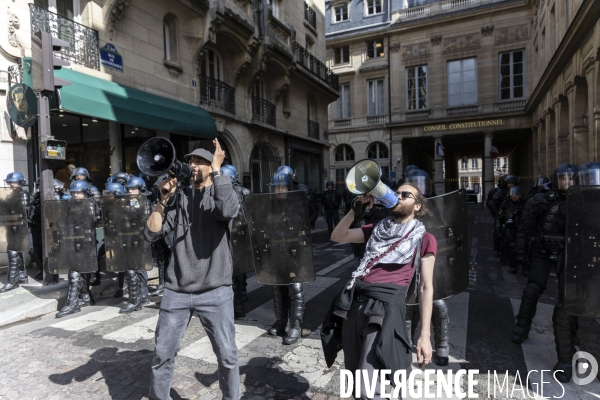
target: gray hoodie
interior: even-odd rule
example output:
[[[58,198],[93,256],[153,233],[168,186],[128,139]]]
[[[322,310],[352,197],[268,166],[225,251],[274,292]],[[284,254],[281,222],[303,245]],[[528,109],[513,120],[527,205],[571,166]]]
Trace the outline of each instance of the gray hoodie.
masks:
[[[194,189],[186,187],[178,198],[178,204],[169,205],[165,210],[162,231],[152,233],[145,223],[144,236],[148,242],[155,242],[173,231],[173,249],[167,270],[165,286],[172,291],[186,293],[197,293],[232,284],[232,259],[230,241],[231,220],[237,215],[239,207],[238,197],[228,176],[218,176],[213,179],[213,185],[202,189]]]

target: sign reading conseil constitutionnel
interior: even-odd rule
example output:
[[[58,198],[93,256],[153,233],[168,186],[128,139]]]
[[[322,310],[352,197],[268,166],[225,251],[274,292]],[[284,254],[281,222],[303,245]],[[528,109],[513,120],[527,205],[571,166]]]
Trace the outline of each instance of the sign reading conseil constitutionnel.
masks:
[[[118,53],[117,49],[112,44],[108,43],[100,49],[100,56],[102,65],[123,72],[123,60],[122,56]]]
[[[424,132],[437,131],[441,131],[463,129],[483,127],[500,126],[505,124],[503,119],[496,119],[494,120],[473,121],[467,122],[462,122],[446,124],[430,125],[424,127]]]

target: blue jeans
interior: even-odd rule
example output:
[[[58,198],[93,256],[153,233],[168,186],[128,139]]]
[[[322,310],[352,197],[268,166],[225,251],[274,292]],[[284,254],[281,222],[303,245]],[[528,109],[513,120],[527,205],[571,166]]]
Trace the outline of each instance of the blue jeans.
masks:
[[[174,360],[194,311],[198,314],[201,322],[209,338],[218,361],[218,368],[219,386],[223,394],[223,399],[239,399],[239,368],[235,338],[234,312],[233,305],[233,292],[230,286],[223,286],[205,292],[194,294],[180,293],[165,289],[160,308],[160,312],[155,335],[155,351],[151,366],[152,370],[151,384],[149,396],[150,400],[166,400],[171,399],[170,392],[174,369]]]

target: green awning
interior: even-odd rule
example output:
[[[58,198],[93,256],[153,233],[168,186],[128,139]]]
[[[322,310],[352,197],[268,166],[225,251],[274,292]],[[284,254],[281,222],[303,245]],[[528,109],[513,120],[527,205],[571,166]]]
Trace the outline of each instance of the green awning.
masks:
[[[66,111],[144,128],[167,131],[173,133],[211,139],[217,137],[217,131],[215,123],[211,115],[202,108],[145,92],[68,69],[63,68],[54,72],[56,76],[71,81],[71,86],[65,86],[60,89],[61,109]]]

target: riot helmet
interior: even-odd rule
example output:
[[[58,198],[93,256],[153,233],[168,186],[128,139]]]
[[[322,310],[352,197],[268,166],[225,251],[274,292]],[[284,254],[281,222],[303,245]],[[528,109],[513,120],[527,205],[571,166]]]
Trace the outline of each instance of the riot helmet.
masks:
[[[78,167],[73,170],[70,177],[71,181],[77,180],[79,176],[84,176],[86,181],[90,181],[91,179],[90,175],[87,169],[82,167]],[[78,180],[82,180],[84,179],[80,179]]]
[[[81,180],[75,180],[71,182],[69,189],[71,194],[72,194],[73,198],[80,198],[78,199],[84,198],[88,196],[90,192],[90,188],[89,184],[85,181]]]
[[[550,179],[544,176],[540,176],[540,177],[536,179],[534,186],[536,186],[539,188],[537,189],[544,190],[540,187],[542,187],[545,189],[547,189],[548,183],[550,183]]]
[[[412,171],[419,170],[421,169],[415,165],[407,165],[409,166],[405,167],[403,171],[404,175],[405,175]]]
[[[518,180],[514,175],[510,175],[510,174],[505,176],[505,183],[506,187],[512,187],[518,185]],[[511,185],[513,186],[508,186]]]
[[[111,182],[113,183],[109,183],[103,193],[104,196],[119,195],[123,195],[125,194],[125,190],[122,184],[121,184],[117,182]]]
[[[61,181],[55,178],[53,180],[53,184],[55,191],[57,187],[64,189],[64,183]]]
[[[292,188],[292,177],[288,174],[283,172],[279,173],[277,172],[273,175],[269,190],[273,193],[290,191]]]
[[[326,189],[329,190],[327,189],[330,185],[333,188],[335,188],[334,182],[330,180],[328,180],[325,185]]]
[[[295,178],[295,174],[292,168],[286,165],[282,165],[277,168],[276,173],[282,173],[290,175],[293,181]]]
[[[522,195],[522,188],[519,186],[514,186],[509,189],[508,197],[509,195],[513,201],[517,201],[521,199]]]
[[[232,165],[225,165],[221,167],[221,171],[223,175],[231,177],[230,178],[233,183],[237,182],[238,176],[237,169]]]
[[[569,187],[573,186],[578,184],[578,169],[575,165],[571,164],[561,164],[555,168],[554,172],[552,176],[552,189],[566,192]]]
[[[143,179],[139,177],[133,176],[125,186],[128,192],[132,189],[136,188],[140,190],[140,192],[145,192],[146,190],[146,185]]]
[[[578,176],[580,185],[595,186],[600,186],[600,162],[587,162],[579,167]]]
[[[7,176],[5,180],[5,181],[9,186],[12,184],[17,184],[20,186],[24,186],[25,184],[25,179],[22,173],[18,172],[10,172]]]
[[[508,176],[508,174],[502,174],[504,175],[500,175],[498,181],[498,187],[502,189],[504,189],[506,186],[506,179]]]
[[[116,182],[124,186],[128,183],[131,178],[127,173],[123,172],[119,172],[112,175],[112,182]]]
[[[412,170],[406,174],[404,183],[411,183],[417,187],[421,192],[424,196],[428,197],[432,195],[432,182],[427,172],[422,170]]]

